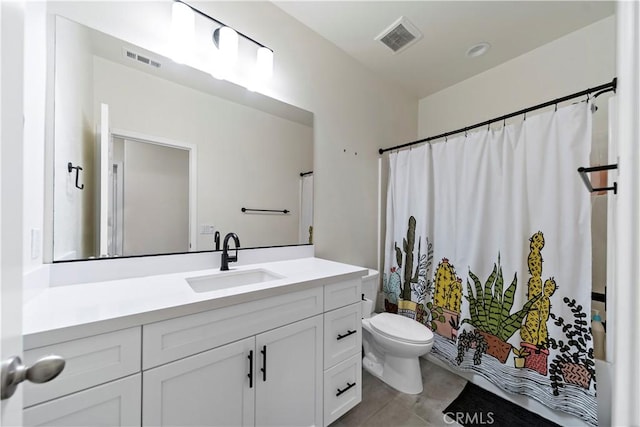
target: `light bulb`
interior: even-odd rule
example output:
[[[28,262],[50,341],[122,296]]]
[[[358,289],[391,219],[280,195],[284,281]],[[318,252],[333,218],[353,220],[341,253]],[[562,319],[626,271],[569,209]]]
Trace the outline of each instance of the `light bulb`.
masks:
[[[171,58],[178,63],[184,63],[189,62],[193,53],[195,36],[195,16],[193,11],[190,7],[183,3],[175,1],[172,6],[172,17],[170,33],[171,49]]]
[[[263,87],[265,82],[271,78],[273,74],[273,51],[265,47],[260,47],[257,52],[256,61],[251,77],[246,87],[251,91],[260,91]]]
[[[209,64],[208,69],[211,76],[219,80],[223,80],[228,73],[228,69],[220,59],[220,52],[215,48],[211,48],[209,54]]]
[[[273,66],[274,56],[273,51],[265,47],[260,47],[257,52],[256,67],[256,73],[259,79],[263,80],[267,80],[271,78],[273,74]]]
[[[230,27],[223,26],[217,30],[218,34],[218,47],[220,60],[224,63],[225,67],[232,68],[235,64],[238,54],[238,33]]]

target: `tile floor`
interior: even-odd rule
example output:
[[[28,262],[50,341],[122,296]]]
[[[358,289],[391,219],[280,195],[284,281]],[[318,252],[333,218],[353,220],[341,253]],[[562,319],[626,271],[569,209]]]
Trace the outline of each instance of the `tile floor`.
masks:
[[[334,422],[330,427],[390,427],[429,426],[457,426],[458,424],[449,419],[445,421],[442,411],[457,397],[464,387],[467,381],[443,368],[421,358],[421,364],[424,389],[422,393],[417,395],[408,395],[399,392],[384,383],[363,369],[362,402],[350,411]]]

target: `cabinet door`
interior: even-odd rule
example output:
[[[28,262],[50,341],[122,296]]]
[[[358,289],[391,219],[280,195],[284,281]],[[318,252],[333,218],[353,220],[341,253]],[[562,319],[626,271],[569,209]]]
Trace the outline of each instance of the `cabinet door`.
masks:
[[[323,316],[315,316],[256,336],[257,365],[256,412],[256,426],[322,426],[322,381],[323,361],[322,357],[323,323]]]
[[[58,426],[63,427],[80,426],[84,427],[95,426],[140,426],[141,382],[140,373],[126,378],[95,387],[28,408],[24,410],[24,426]]]
[[[255,362],[251,364],[255,342],[255,338],[251,337],[143,372],[143,426],[254,426],[254,401],[255,373],[250,385],[248,374],[255,371]]]

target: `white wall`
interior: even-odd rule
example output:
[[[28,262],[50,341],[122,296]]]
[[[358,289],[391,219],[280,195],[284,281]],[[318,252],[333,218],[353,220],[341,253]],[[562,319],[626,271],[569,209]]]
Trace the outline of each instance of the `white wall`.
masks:
[[[313,131],[311,127],[189,88],[95,56],[94,63],[94,106],[97,112],[101,103],[110,105],[110,128],[160,137],[192,145],[197,148],[197,226],[212,224],[223,236],[230,231],[237,233],[243,247],[295,244],[298,240],[300,194],[299,173],[313,168]],[[241,207],[264,209],[286,209],[292,212],[288,215],[266,215],[242,214]],[[193,250],[213,249],[213,235],[199,233]]]
[[[73,25],[64,20],[58,20],[56,33],[57,41],[55,48],[57,58],[54,81],[55,91],[54,99],[55,107],[54,141],[56,154],[54,161],[54,185],[57,191],[54,192],[54,260],[84,258],[95,254],[96,223],[94,213],[95,204],[93,179],[95,175],[94,124],[92,88],[93,60],[88,32],[84,27]],[[84,185],[84,189],[76,188],[76,170],[68,171],[68,162],[83,168],[79,173],[78,181],[80,186]]]
[[[419,100],[419,137],[422,138],[453,130],[515,111],[590,87],[609,82],[615,77],[615,18],[611,16],[558,39],[448,88]],[[595,114],[594,126],[601,127],[600,122],[605,121],[601,133],[606,134],[606,114]],[[606,102],[598,102],[599,107],[606,109]]]
[[[314,239],[317,256],[369,267],[376,267],[377,223],[377,148],[415,139],[417,126],[417,100],[365,69],[362,65],[269,2],[196,2],[196,7],[275,49],[274,78],[266,92],[269,96],[314,112],[314,174],[315,186]],[[122,2],[52,2],[48,4],[49,13],[56,13],[151,50],[166,44],[170,15],[170,2],[135,2],[130,4]],[[25,191],[33,195],[41,188],[41,182],[27,182]]]

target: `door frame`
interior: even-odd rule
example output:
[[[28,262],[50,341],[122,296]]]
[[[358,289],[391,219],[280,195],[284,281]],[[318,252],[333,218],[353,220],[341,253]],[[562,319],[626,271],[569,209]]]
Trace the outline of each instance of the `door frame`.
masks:
[[[24,81],[25,3],[21,1],[12,2],[0,1],[0,178],[0,360],[4,361],[13,356],[23,357],[22,328],[22,318],[23,236],[23,179],[24,166],[23,162],[24,138]],[[22,387],[18,387],[12,398],[0,401],[0,426],[22,425]]]
[[[110,142],[114,138],[118,138],[179,149],[187,150],[189,155],[189,248],[189,252],[197,251],[197,169],[197,146],[194,144],[158,136],[150,135],[138,132],[121,129],[112,128],[110,131]]]
[[[638,2],[618,1],[616,5],[616,28],[617,32],[616,73],[619,80],[617,97],[617,114],[616,123],[618,166],[618,192],[616,196],[615,229],[615,260],[614,285],[610,297],[613,301],[611,310],[613,317],[614,350],[613,355],[612,425],[637,425],[640,420],[640,388],[637,383],[640,378],[640,367],[638,363],[638,355],[640,351],[640,331],[636,326],[640,324],[640,285],[640,265],[638,261],[640,254],[640,169],[640,124],[637,119],[640,112],[640,79],[638,65],[640,61],[640,6]]]

